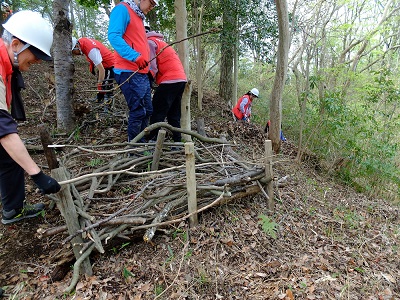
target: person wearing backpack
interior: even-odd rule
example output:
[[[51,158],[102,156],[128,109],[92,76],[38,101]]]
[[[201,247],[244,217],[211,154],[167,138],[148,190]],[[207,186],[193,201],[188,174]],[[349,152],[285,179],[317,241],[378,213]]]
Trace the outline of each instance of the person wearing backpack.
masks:
[[[175,50],[166,43],[162,34],[150,30],[150,26],[145,26],[147,33],[147,37],[150,50],[150,72],[152,79],[157,86],[152,100],[153,104],[153,113],[150,119],[150,125],[158,122],[162,122],[166,119],[169,124],[173,127],[180,128],[181,110],[181,99],[187,82],[187,78],[181,61]],[[181,142],[181,132],[173,131],[173,142]],[[150,140],[156,138],[159,129],[157,129],[150,132],[146,139]]]
[[[259,91],[257,88],[253,88],[248,92],[244,95],[238,99],[237,104],[233,107],[232,111],[237,121],[238,120],[242,120],[248,122],[250,122],[251,110],[252,102],[254,99],[259,97]]]

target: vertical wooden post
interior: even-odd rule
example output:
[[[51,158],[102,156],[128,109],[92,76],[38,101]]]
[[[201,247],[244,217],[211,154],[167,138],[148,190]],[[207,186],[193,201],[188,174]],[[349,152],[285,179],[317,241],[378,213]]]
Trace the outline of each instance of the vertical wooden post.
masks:
[[[204,118],[200,118],[200,117],[196,119],[197,127],[197,131],[200,135],[205,136],[206,136],[205,127],[205,125]]]
[[[160,129],[158,133],[157,140],[155,147],[155,151],[154,151],[152,163],[151,167],[151,171],[153,171],[158,170],[159,163],[162,152],[162,149],[164,141],[166,135],[166,131],[164,129]]]
[[[77,230],[80,230],[80,226],[76,209],[71,193],[69,185],[63,185],[61,189],[57,194],[60,200],[55,202],[65,220],[68,229],[68,233],[71,235],[75,234]],[[72,246],[74,254],[77,259],[81,257],[80,250],[82,249],[83,241],[82,237],[80,235],[76,235],[71,241]],[[62,167],[51,170],[51,175],[58,181],[64,181],[68,179],[66,169]],[[88,256],[81,265],[81,273],[85,273],[91,277],[93,273],[89,258]]]
[[[188,205],[188,212],[191,213],[197,210],[197,200],[196,189],[195,166],[194,143],[192,142],[185,143],[186,167],[186,179],[187,183]],[[198,218],[197,213],[189,217],[189,226],[194,227],[198,225]]]
[[[271,211],[272,210],[274,209],[274,201],[273,180],[272,159],[273,154],[272,147],[272,141],[270,140],[266,140],[265,143],[265,172],[267,183],[267,193],[269,198],[268,201],[268,207]]]
[[[42,124],[38,126],[41,140],[45,156],[47,160],[48,164],[50,170],[57,168],[58,168],[59,164],[57,160],[54,148],[49,148],[48,145],[53,144],[53,142],[45,124]]]

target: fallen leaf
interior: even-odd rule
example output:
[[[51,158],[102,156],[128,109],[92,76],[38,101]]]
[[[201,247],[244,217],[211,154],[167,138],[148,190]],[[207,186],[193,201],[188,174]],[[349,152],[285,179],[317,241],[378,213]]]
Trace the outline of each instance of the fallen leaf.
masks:
[[[289,288],[286,292],[286,297],[290,300],[294,300],[294,297],[292,292]]]
[[[49,276],[42,276],[39,278],[39,282],[40,280],[41,282],[49,280]]]

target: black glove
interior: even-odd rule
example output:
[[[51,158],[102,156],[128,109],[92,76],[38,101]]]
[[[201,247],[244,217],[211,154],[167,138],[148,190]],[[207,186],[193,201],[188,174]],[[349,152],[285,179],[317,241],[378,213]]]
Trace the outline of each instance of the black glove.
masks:
[[[32,180],[33,180],[40,190],[41,194],[49,194],[56,193],[62,188],[56,180],[40,171],[38,174],[34,175],[31,176]]]

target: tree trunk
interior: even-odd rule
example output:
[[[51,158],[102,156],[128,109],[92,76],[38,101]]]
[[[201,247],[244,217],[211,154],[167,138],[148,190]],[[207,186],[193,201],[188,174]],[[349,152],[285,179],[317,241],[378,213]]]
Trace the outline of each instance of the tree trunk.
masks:
[[[73,81],[74,67],[71,50],[72,46],[71,35],[72,29],[68,16],[70,1],[58,0],[54,0],[53,5],[54,27],[54,35],[53,52],[54,60],[55,82],[56,94],[57,116],[57,127],[59,130],[69,132],[73,130],[75,126],[72,101],[73,101]]]
[[[187,38],[187,15],[186,2],[183,0],[176,0],[175,3],[176,25],[177,35],[177,40],[182,40]],[[190,80],[189,79],[182,97],[181,108],[181,128],[188,130],[192,129],[191,128],[190,102],[191,88]],[[188,47],[188,40],[185,40],[177,44],[177,51],[184,68],[187,77],[189,77],[189,70]],[[191,141],[191,136],[184,134],[182,138],[186,141]]]
[[[235,36],[236,26],[236,14],[234,9],[224,9],[223,16],[223,28],[221,36],[221,65],[219,94],[224,100],[228,107],[230,108],[230,103],[232,103],[232,93],[233,75],[232,77],[233,69],[234,47],[236,35]],[[222,7],[226,7],[235,8],[235,0],[222,0]]]
[[[272,141],[272,147],[275,153],[280,152],[280,134],[281,128],[282,98],[283,90],[287,72],[288,61],[289,43],[290,39],[289,30],[288,9],[286,0],[276,0],[277,13],[278,17],[279,36],[279,40],[277,58],[277,67],[273,86],[271,94],[270,109],[270,118],[271,122],[269,135]]]
[[[203,51],[202,47],[201,38],[200,36],[195,38],[196,56],[196,71],[197,93],[197,102],[198,108],[201,112],[202,110],[203,88],[203,64],[202,55]],[[195,28],[197,28],[196,34],[202,33],[202,20],[204,4],[204,0],[201,0],[201,3],[195,2],[194,6],[195,6],[194,10],[195,20]]]

